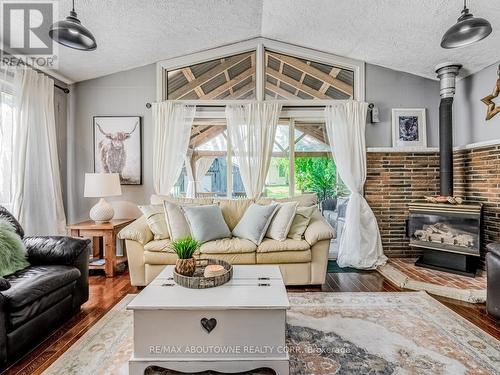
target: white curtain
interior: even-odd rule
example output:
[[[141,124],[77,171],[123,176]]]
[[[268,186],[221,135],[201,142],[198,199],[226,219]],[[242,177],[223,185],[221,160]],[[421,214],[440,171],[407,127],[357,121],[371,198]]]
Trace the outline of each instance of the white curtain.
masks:
[[[15,122],[13,136],[12,173],[12,187],[13,193],[12,212],[18,219],[28,235],[64,235],[66,223],[62,195],[57,146],[54,107],[54,81],[45,75],[30,69],[17,69],[14,87],[15,109]]]
[[[192,155],[187,155],[185,158],[185,164],[187,180],[186,197],[191,198],[196,198],[195,178],[193,174],[192,164],[191,166]]]
[[[363,189],[366,178],[366,152],[365,135],[366,117],[368,104],[354,101],[348,101],[332,105],[325,108],[326,127],[332,151],[340,176],[351,192],[350,198],[347,207],[344,228],[340,240],[339,252],[337,262],[342,267],[353,267],[363,269],[371,269],[385,263],[387,259],[383,252],[379,228],[374,214],[363,196]]]
[[[13,135],[14,113],[13,87],[15,70],[4,63],[0,70],[0,204],[11,210],[12,166]]]
[[[202,192],[203,188],[203,179],[213,163],[215,157],[208,156],[204,157],[201,157],[195,161],[195,169],[194,174],[191,167],[191,159],[189,158],[186,159],[186,165],[188,181],[188,186],[186,196],[192,198],[196,197],[196,193]]]
[[[181,172],[188,149],[192,125],[195,114],[196,107],[170,101],[153,104],[153,121],[154,129],[153,152],[153,179],[155,192],[162,195],[166,195],[170,194]]]
[[[239,167],[242,180],[246,194],[248,198],[257,198],[261,195],[265,182],[271,159],[276,130],[282,105],[275,103],[253,102],[253,103],[238,105],[240,104],[226,106],[227,130],[235,160]]]

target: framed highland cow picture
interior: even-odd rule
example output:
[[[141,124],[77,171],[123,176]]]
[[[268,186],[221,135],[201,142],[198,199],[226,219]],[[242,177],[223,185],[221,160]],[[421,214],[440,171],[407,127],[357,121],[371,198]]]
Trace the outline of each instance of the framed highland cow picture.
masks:
[[[400,108],[392,109],[392,134],[393,148],[400,149],[413,149],[417,150],[427,147],[426,124],[426,112],[425,108],[410,109]]]
[[[142,118],[139,116],[94,116],[93,121],[94,143],[94,173],[119,173],[121,185],[138,185],[142,184],[142,142],[141,138],[142,130]]]

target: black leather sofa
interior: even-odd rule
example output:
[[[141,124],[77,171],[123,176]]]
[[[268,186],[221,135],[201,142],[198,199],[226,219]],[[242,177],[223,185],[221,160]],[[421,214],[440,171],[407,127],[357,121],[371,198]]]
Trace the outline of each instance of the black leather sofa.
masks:
[[[88,268],[89,240],[85,240],[66,237],[24,237],[22,229],[16,220],[17,232],[22,237],[27,249],[29,266],[13,274],[0,278],[0,294],[0,369],[27,353],[52,331],[80,310],[81,305],[88,300]],[[14,222],[14,218],[3,209],[0,209],[0,215]]]
[[[500,243],[487,244],[488,251],[486,255],[487,281],[487,297],[486,306],[488,314],[500,321]]]

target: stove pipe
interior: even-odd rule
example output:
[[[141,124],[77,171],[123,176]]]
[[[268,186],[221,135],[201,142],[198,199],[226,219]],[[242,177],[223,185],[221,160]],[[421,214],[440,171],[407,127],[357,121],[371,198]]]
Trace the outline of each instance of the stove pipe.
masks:
[[[452,124],[452,110],[453,98],[455,93],[456,77],[462,65],[455,63],[443,63],[436,66],[436,72],[440,81],[440,93],[441,99],[439,109],[439,136],[440,166],[439,170],[440,176],[440,196],[453,196],[453,147]]]

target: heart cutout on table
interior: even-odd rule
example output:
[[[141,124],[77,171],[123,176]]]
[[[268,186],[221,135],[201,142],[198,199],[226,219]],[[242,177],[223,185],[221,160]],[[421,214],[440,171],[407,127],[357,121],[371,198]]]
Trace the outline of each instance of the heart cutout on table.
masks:
[[[211,331],[215,328],[217,324],[217,320],[214,318],[209,319],[205,318],[202,318],[201,320],[201,324],[203,328],[208,332],[206,333],[211,333]]]

